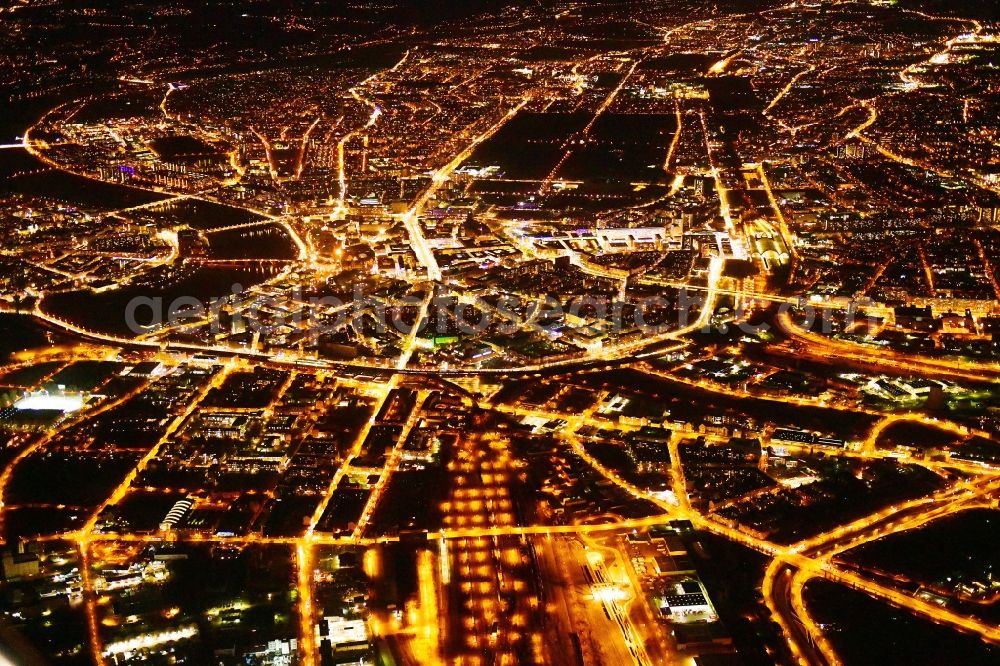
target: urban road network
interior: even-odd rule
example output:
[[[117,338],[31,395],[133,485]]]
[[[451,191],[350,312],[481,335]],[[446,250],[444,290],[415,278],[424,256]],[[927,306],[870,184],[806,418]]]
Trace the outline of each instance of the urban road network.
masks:
[[[59,344],[15,353],[0,370],[6,379],[45,363],[61,369],[83,362],[158,363],[163,370],[112,396],[96,399],[28,438],[5,461],[0,480],[0,528],[21,512],[46,506],[20,502],[12,489],[26,464],[66,446],[67,436],[126,408],[175,368],[202,367],[213,371],[169,409],[153,442],[98,504],[81,508],[82,520],[68,529],[16,538],[6,545],[76,548],[90,660],[100,664],[182,643],[189,635],[144,632],[133,647],[109,649],[102,552],[135,544],[287,548],[293,560],[297,664],[322,664],[317,560],[333,548],[381,553],[388,544],[416,544],[419,599],[402,619],[372,608],[366,622],[370,636],[390,638],[398,656],[423,663],[478,663],[513,663],[526,607],[484,626],[506,577],[486,580],[469,616],[470,653],[454,647],[458,615],[434,614],[466,554],[474,563],[509,544],[531,544],[541,567],[565,567],[567,579],[546,597],[571,628],[585,623],[606,642],[606,658],[648,665],[689,660],[698,650],[680,646],[648,600],[646,584],[623,549],[623,536],[687,520],[694,529],[740,544],[767,557],[760,593],[794,664],[844,663],[825,627],[814,619],[804,591],[815,578],[849,587],[903,612],[999,644],[1000,628],[953,605],[934,602],[843,563],[842,553],[970,511],[996,508],[1000,476],[997,464],[883,446],[884,435],[902,423],[959,440],[997,441],[989,426],[912,406],[896,409],[830,391],[798,393],[765,389],[762,379],[734,384],[690,373],[697,362],[710,362],[740,340],[705,343],[714,330],[765,321],[775,355],[798,358],[799,367],[908,378],[954,386],[995,384],[1000,364],[987,358],[955,357],[885,346],[803,327],[802,311],[808,307],[835,319],[850,308],[887,327],[895,307],[885,299],[812,296],[787,276],[803,271],[801,214],[791,209],[764,159],[733,167],[728,145],[714,133],[712,107],[689,92],[674,90],[664,108],[676,126],[666,143],[665,171],[677,177],[662,197],[620,210],[665,205],[687,187],[676,164],[688,131],[703,137],[706,162],[695,173],[706,179],[716,229],[736,250],[710,254],[698,276],[666,276],[603,266],[578,247],[557,249],[584,281],[609,281],[620,296],[636,288],[681,291],[698,296],[687,322],[649,334],[605,340],[580,352],[489,364],[435,358],[415,325],[397,335],[392,353],[332,359],[300,346],[174,335],[189,324],[136,336],[50,309],[50,295],[89,285],[71,266],[43,268],[62,280],[51,289],[31,289],[29,302],[3,300],[3,313],[43,324]],[[925,470],[941,483],[937,490],[893,502],[790,543],[771,539],[720,510],[781,490],[780,484],[711,504],[700,500],[687,474],[683,449],[699,438],[703,446],[725,446],[731,437],[679,417],[655,425],[665,431],[666,487],[642,487],[588,445],[596,432],[612,429],[624,436],[646,432],[651,419],[612,419],[600,409],[619,389],[606,378],[585,407],[511,400],[504,385],[580,386],[617,372],[689,390],[707,403],[724,400],[867,417],[870,425],[854,441],[821,450],[825,458],[855,465],[883,462]],[[242,410],[268,424],[298,382],[332,383],[362,400],[369,418],[355,429],[300,528],[287,533],[226,533],[214,529],[120,530],[106,521],[109,514],[139,492],[202,415],[222,410],[212,402],[234,379],[260,368],[282,377],[264,403]],[[136,180],[128,186],[155,193],[157,199],[100,213],[105,223],[192,202],[235,206],[251,217],[212,228],[211,234],[278,228],[293,249],[290,258],[191,258],[200,267],[274,268],[256,291],[307,275],[311,281],[336,275],[343,267],[322,244],[319,220],[333,226],[362,212],[361,150],[398,131],[402,110],[425,103],[405,98],[400,81],[438,66],[428,45],[413,45],[394,64],[344,88],[336,118],[324,111],[296,120],[303,126],[248,127],[239,140],[260,143],[262,172],[256,177],[246,149],[233,147],[225,179],[175,188]],[[548,95],[594,97],[574,110],[586,120],[559,148],[552,169],[531,182],[531,197],[548,198],[572,181],[562,171],[608,122],[644,97],[650,63],[729,25],[786,19],[803,8],[797,3],[766,12],[649,25],[661,42],[560,56],[562,79],[537,70],[540,78],[492,100],[494,107],[448,139],[446,148],[380,224],[397,225],[414,264],[396,276],[418,294],[412,322],[432,316],[435,295],[461,292],[466,283],[443,258],[449,246],[435,234],[444,203],[472,193],[466,168],[511,125],[547,108]],[[500,424],[559,424],[549,432],[558,449],[583,461],[600,483],[655,509],[648,515],[628,517],[609,512],[563,522],[526,520],[505,498],[520,469]],[[425,425],[441,392],[455,400],[455,409],[491,425],[460,431],[448,472],[454,485],[447,505],[474,503],[449,526],[384,531],[377,517],[397,475],[413,468],[407,444]],[[883,120],[880,96],[845,99],[831,121],[856,118],[824,138],[830,151],[847,142],[867,147],[889,162],[998,193],[996,183],[924,157],[906,156],[875,131]],[[941,27],[934,51],[900,59],[896,74],[903,96],[928,85],[928,68],[993,39],[985,23],[913,11],[910,18]],[[225,192],[256,181],[280,189],[309,177],[321,135],[332,153],[330,205],[320,214],[268,208],[259,200],[233,201]],[[806,43],[763,101],[761,116],[775,123],[788,141],[812,130],[784,110],[804,84],[822,85],[834,67],[809,51]],[[10,150],[23,150],[47,168],[94,180],[108,180],[67,161],[52,133],[73,125],[73,100],[47,112]],[[531,214],[512,215],[496,202],[483,210],[489,226],[507,236],[517,262],[548,261],[552,253],[518,225]],[[198,126],[191,114],[171,110],[187,92],[179,79],[145,75],[129,80],[132,88],[165,91],[156,121],[164,126]],[[706,76],[720,80],[747,70],[775,35],[755,38],[714,54]],[[366,477],[366,498],[348,530],[324,528],[324,518],[347,480]],[[383,457],[372,463],[367,444],[402,390],[414,395]],[[187,252],[174,228],[157,233],[165,252],[141,259],[141,270],[178,266]],[[759,216],[733,211],[734,172],[757,183]],[[456,94],[482,94],[475,70],[453,77]],[[816,443],[780,441],[785,456],[814,456]],[[36,267],[48,261],[40,253],[14,248],[2,253]],[[596,92],[592,87],[611,59],[616,83]],[[754,266],[754,278],[736,277],[726,268],[737,260]],[[765,444],[775,444],[777,426],[763,418],[759,433]],[[752,250],[765,237],[785,251],[776,257]],[[580,589],[589,589],[585,614],[574,605]],[[201,131],[225,139],[234,129],[215,127]],[[828,11],[853,11],[854,3],[834,3]],[[49,370],[25,389],[41,390]],[[583,645],[579,658],[600,660]],[[875,286],[891,259],[870,277]],[[497,571],[516,570],[498,557]],[[276,498],[271,488],[258,491],[265,500]]]

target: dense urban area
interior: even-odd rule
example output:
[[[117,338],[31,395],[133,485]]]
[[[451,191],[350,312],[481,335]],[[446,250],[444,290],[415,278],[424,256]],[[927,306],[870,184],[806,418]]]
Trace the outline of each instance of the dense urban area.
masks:
[[[812,0],[787,4],[765,0],[191,1],[0,0],[0,565],[0,664],[639,666],[1000,664],[1000,224],[1000,18],[995,0]]]

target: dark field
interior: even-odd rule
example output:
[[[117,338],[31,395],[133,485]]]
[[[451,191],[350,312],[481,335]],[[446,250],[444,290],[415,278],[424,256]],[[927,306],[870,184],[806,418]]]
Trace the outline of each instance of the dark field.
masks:
[[[845,664],[906,664],[910,666],[939,666],[945,664],[961,664],[965,666],[985,666],[995,664],[1000,660],[1000,649],[979,639],[913,616],[907,611],[899,610],[851,589],[824,581],[812,581],[805,588],[806,605],[814,619],[828,629],[829,638]]]

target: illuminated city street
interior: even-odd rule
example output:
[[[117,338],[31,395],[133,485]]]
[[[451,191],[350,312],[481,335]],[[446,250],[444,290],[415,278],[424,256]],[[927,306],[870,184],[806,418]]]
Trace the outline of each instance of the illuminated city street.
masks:
[[[1000,18],[988,0],[818,0],[814,2],[542,0],[120,3],[10,0],[0,6],[5,33],[0,97],[0,664],[599,666],[783,666],[991,664],[1000,662],[998,525],[1000,505]]]

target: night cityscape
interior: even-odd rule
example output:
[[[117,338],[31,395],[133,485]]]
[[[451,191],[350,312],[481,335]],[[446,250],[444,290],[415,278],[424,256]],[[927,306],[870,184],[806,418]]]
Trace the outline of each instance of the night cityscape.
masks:
[[[995,0],[347,0],[0,0],[0,513],[0,665],[313,666],[829,666],[1000,665],[1000,478],[1000,8]]]

